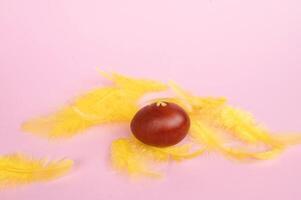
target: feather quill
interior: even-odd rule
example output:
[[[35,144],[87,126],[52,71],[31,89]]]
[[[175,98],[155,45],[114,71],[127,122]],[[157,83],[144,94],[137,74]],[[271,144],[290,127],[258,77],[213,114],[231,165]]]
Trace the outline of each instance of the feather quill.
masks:
[[[0,156],[0,187],[12,186],[32,183],[33,182],[46,181],[50,180],[55,179],[64,175],[71,170],[74,161],[66,159],[57,161],[37,160],[21,154],[13,154],[11,155]]]

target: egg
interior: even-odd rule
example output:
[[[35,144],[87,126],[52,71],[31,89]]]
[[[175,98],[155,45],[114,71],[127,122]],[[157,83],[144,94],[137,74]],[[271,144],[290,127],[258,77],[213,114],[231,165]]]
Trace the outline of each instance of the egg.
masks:
[[[185,138],[189,130],[190,126],[190,119],[188,115],[183,108],[178,105],[174,103],[161,101],[148,105],[139,110],[135,115],[132,120],[130,125],[132,133],[137,139],[143,143],[151,146],[160,147],[165,147],[172,146],[178,143]]]

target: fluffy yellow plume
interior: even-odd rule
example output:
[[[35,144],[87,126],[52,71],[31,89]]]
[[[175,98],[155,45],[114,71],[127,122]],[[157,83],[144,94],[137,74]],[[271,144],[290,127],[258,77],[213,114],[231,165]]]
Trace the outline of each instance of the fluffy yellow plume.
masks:
[[[11,186],[26,184],[34,182],[51,180],[59,177],[64,175],[71,169],[73,165],[73,161],[71,160],[47,161],[49,160],[36,160],[20,154],[11,154],[13,155],[0,156],[0,187]]]
[[[159,91],[167,89],[165,85],[154,81],[136,79],[130,78],[116,74],[110,75],[104,74],[114,82],[114,85],[109,87],[105,87],[93,90],[75,99],[71,105],[67,105],[51,115],[35,118],[24,123],[21,127],[24,131],[43,135],[47,137],[54,138],[70,137],[90,127],[97,125],[108,123],[112,123],[129,122],[138,109],[137,101],[146,93]]]
[[[177,145],[173,147],[163,148],[159,148],[153,147],[143,144],[130,136],[126,139],[119,139],[113,142],[111,149],[111,159],[114,167],[120,170],[127,172],[132,175],[142,174],[157,177],[161,174],[153,168],[160,162],[177,161],[192,158],[201,155],[204,151],[211,152],[217,152],[229,158],[237,160],[263,160],[273,158],[281,153],[288,147],[301,142],[301,134],[272,134],[265,128],[256,122],[253,116],[247,112],[228,105],[225,98],[202,97],[191,94],[174,83],[170,81],[169,86],[175,94],[175,96],[152,100],[150,101],[167,101],[176,103],[183,107],[189,115],[191,120],[190,139],[189,144]],[[139,110],[138,102],[147,92],[157,92],[166,90],[167,86],[159,82],[149,80],[129,78],[115,73],[111,74],[99,72],[105,77],[114,82],[112,86],[95,89],[83,95],[76,98],[71,105],[66,105],[57,112],[48,116],[36,118],[28,121],[22,125],[24,131],[41,134],[48,137],[70,137],[92,126],[108,123],[119,123],[124,122],[129,123],[134,115]],[[193,151],[195,144],[199,150]]]
[[[263,151],[259,151],[254,148],[249,147],[251,146],[238,146],[238,145],[233,147],[229,141],[225,140],[215,133],[213,129],[208,126],[197,120],[192,120],[191,129],[191,135],[195,140],[197,142],[203,145],[207,146],[209,151],[215,151],[220,153],[232,159],[244,161],[250,160],[257,159],[261,160],[270,159],[274,157],[283,151],[283,146],[278,146],[267,147]]]
[[[166,90],[168,87],[164,84],[160,82],[151,80],[144,79],[140,79],[128,77],[115,73],[109,74],[102,72],[100,72],[102,75],[110,80],[118,87],[123,89],[127,91],[127,92],[136,93],[136,95],[140,97],[149,92],[156,92]]]
[[[141,174],[154,177],[160,177],[162,173],[160,173],[151,167],[159,162],[166,162],[174,160],[177,161],[193,158],[203,153],[204,151],[203,149],[192,152],[192,146],[188,144],[178,146],[162,148],[153,147],[142,143],[133,138],[126,139],[119,139],[113,142],[111,148],[111,160],[114,167],[119,170],[124,171],[131,175],[141,175]]]
[[[267,130],[256,122],[253,116],[247,112],[227,105],[225,98],[205,98],[192,95],[178,86],[174,83],[170,81],[170,86],[180,99],[190,105],[191,109],[189,111],[191,119],[192,120],[190,134],[195,141],[205,146],[210,150],[216,151],[231,158],[239,160],[262,159],[270,159],[278,155],[290,145],[299,144],[301,141],[301,134],[272,134]],[[222,136],[220,133],[232,135],[232,139]],[[237,140],[243,143],[241,144],[237,144]],[[259,147],[264,150],[257,151]],[[237,146],[232,146],[234,142]]]
[[[217,98],[211,97],[202,97],[193,95],[183,89],[175,83],[171,81],[169,81],[169,86],[174,92],[177,96],[177,98],[176,98],[178,102],[182,102],[181,105],[186,105],[185,108],[189,107],[190,108],[186,110],[192,115],[198,114],[207,115],[213,115],[217,109],[226,104],[227,102],[226,98],[222,97]]]
[[[251,114],[242,110],[228,106],[224,106],[220,111],[219,115],[214,119],[210,119],[217,125],[224,129],[230,133],[237,138],[245,142],[250,143],[264,143],[268,145],[275,146],[280,146],[284,145],[282,141],[278,139],[271,134],[263,127],[257,123]]]

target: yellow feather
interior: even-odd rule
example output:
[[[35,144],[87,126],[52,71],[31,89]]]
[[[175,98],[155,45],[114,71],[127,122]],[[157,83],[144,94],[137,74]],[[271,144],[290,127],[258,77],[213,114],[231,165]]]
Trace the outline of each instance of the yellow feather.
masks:
[[[193,119],[191,125],[191,135],[195,140],[203,145],[207,146],[209,150],[214,150],[221,153],[226,156],[239,160],[262,159],[270,159],[274,157],[283,151],[283,147],[276,147],[274,146],[269,149],[265,150],[266,151],[256,152],[240,147],[233,147],[227,146],[227,143],[216,134],[213,129],[199,121],[200,120]]]
[[[48,161],[46,160],[36,160],[20,154],[11,154],[13,155],[0,156],[0,187],[11,186],[26,184],[34,182],[51,180],[60,177],[69,172],[73,165],[73,161],[71,160]]]
[[[126,139],[119,139],[115,141],[114,141],[111,146],[111,161],[114,168],[120,171],[126,172],[130,175],[145,175],[153,177],[160,177],[160,173],[151,170],[146,161],[146,158],[138,152],[138,150],[136,147],[130,140]]]
[[[169,83],[170,88],[177,94],[178,98],[177,98],[179,103],[180,100],[184,101],[184,105],[190,104],[190,109],[188,109],[188,111],[191,115],[195,115],[196,114],[200,116],[200,115],[204,115],[208,116],[208,115],[212,116],[216,113],[219,108],[225,105],[227,101],[226,98],[222,97],[217,98],[211,97],[201,97],[193,95],[183,89],[175,83],[171,81]]]
[[[301,144],[301,134],[299,133],[280,133],[282,134],[277,134],[273,135],[273,138],[278,141],[280,141],[284,144],[288,146],[291,145],[296,145]]]
[[[162,175],[158,171],[154,170],[156,164],[174,160],[178,161],[195,157],[200,155],[206,151],[215,151],[232,159],[241,160],[270,159],[278,155],[290,145],[301,143],[301,136],[293,134],[291,135],[272,135],[264,128],[257,123],[251,114],[228,105],[225,98],[201,97],[193,95],[183,89],[174,83],[170,81],[169,86],[177,96],[158,99],[154,101],[162,100],[176,103],[183,107],[188,113],[191,119],[191,126],[190,135],[198,145],[203,147],[199,150],[192,152],[192,145],[188,144],[178,146],[163,148],[158,148],[146,145],[133,138],[119,139],[113,142],[111,148],[111,160],[114,167],[119,170],[124,171],[132,175],[144,175],[158,177]],[[96,89],[76,98],[72,104],[63,107],[57,112],[47,116],[33,119],[24,123],[22,127],[24,131],[41,134],[48,137],[70,137],[92,126],[108,123],[114,123],[129,122],[138,110],[138,102],[141,97],[149,92],[159,92],[167,89],[166,85],[159,82],[149,80],[129,78],[115,73],[111,74],[99,72],[105,77],[115,83],[111,86]],[[225,133],[233,135],[232,140],[226,139],[220,135],[217,129],[221,129]],[[244,146],[232,144],[233,140],[242,142]]]
[[[192,146],[187,144],[185,145],[162,148],[153,147],[142,143],[133,138],[126,139],[119,139],[113,142],[111,148],[111,157],[112,163],[115,168],[119,170],[124,171],[131,175],[144,175],[156,177],[162,175],[151,167],[157,162],[167,162],[171,160],[181,161],[181,160],[193,158],[203,153],[205,151],[202,149],[191,153]]]
[[[166,89],[165,85],[154,81],[135,79],[130,78],[115,74],[113,73],[112,78],[115,84],[114,86],[101,88],[93,90],[75,99],[73,103],[62,108],[58,111],[47,116],[35,118],[24,123],[21,127],[24,131],[43,135],[44,136],[52,138],[65,137],[70,137],[90,127],[97,125],[108,123],[129,122],[138,109],[137,102],[141,96],[148,92],[160,91]]]
[[[116,86],[128,91],[129,92],[130,92],[138,94],[138,96],[144,95],[145,93],[152,92],[157,92],[162,91],[167,89],[167,86],[164,84],[160,82],[151,80],[133,78],[125,76],[115,73],[109,74],[102,72],[101,73],[102,75],[112,81]]]
[[[249,113],[240,109],[235,108],[230,106],[224,106],[220,111],[219,115],[216,115],[214,119],[212,118],[213,123],[226,130],[226,131],[242,141],[250,144],[263,143],[269,146],[279,148],[291,145],[301,144],[301,134],[293,134],[289,133],[285,134],[271,134],[268,130],[257,123],[253,116]]]
[[[212,98],[210,97],[206,98],[195,96],[191,94],[172,82],[169,82],[169,85],[172,89],[179,97],[179,99],[183,100],[191,106],[190,115],[193,119],[191,135],[197,141],[222,153],[237,159],[269,159],[279,154],[289,145],[297,144],[301,143],[301,135],[294,134],[286,135],[275,135],[271,134],[263,127],[257,124],[252,115],[239,109],[226,105],[226,100],[223,98]],[[267,150],[260,152],[254,152],[244,148],[238,147],[234,148],[227,146],[228,141],[220,137],[218,133],[213,128],[217,126],[222,129],[225,133],[230,133],[234,138],[253,145],[264,144]]]

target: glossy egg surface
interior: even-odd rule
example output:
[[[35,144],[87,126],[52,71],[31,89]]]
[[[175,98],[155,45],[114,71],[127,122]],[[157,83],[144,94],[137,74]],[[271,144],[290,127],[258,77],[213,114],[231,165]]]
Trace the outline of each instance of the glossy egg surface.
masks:
[[[159,147],[166,147],[174,145],[178,143],[185,138],[189,130],[190,126],[190,121],[189,117],[185,111],[181,107],[176,104],[167,102],[161,102],[161,101],[146,106],[139,110],[134,117],[131,122],[131,128],[132,132],[137,139],[144,143],[148,145]]]

